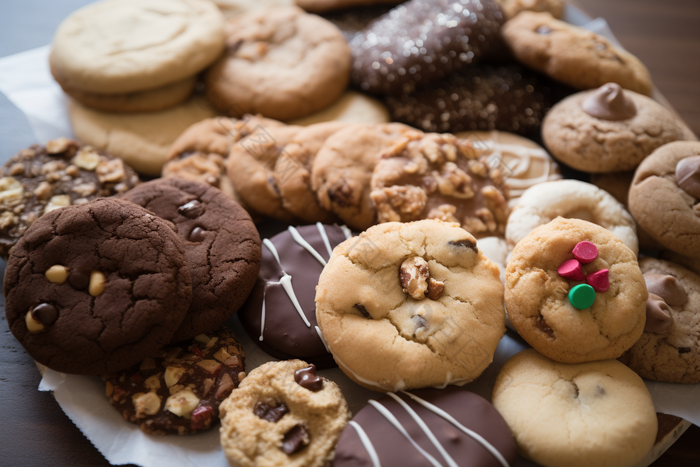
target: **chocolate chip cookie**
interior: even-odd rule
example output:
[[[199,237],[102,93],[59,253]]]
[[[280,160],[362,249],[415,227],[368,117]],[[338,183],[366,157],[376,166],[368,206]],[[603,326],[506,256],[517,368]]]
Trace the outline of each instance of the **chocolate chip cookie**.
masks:
[[[503,235],[508,214],[508,193],[501,168],[489,166],[487,157],[468,140],[449,135],[413,133],[396,141],[393,146],[382,153],[372,175],[370,197],[376,206],[378,222],[406,222],[421,219],[438,219],[448,222],[455,222],[476,237]]]
[[[222,426],[220,432],[223,451],[230,464],[249,467],[259,465],[301,467],[323,467],[330,461],[338,437],[350,418],[347,404],[338,386],[333,382],[316,375],[314,366],[300,360],[290,360],[281,362],[269,362],[253,370],[220,406]]]
[[[192,283],[182,244],[171,224],[134,203],[115,198],[104,198],[51,211],[40,218],[29,228],[11,252],[5,275],[6,316],[10,330],[35,360],[56,371],[77,374],[101,374],[119,371],[135,364],[156,352],[170,341],[185,316],[192,297]]]
[[[162,350],[154,357],[148,357],[138,364],[115,374],[104,376],[107,396],[110,402],[127,421],[138,424],[145,433],[158,435],[173,434],[192,434],[208,429],[219,421],[219,405],[240,383],[245,377],[244,352],[232,333],[226,327],[199,335],[192,340]]]
[[[129,190],[140,181],[133,170],[119,159],[67,138],[48,141],[46,145],[34,145],[21,151],[10,159],[0,170],[0,257],[7,259],[10,250],[33,222],[45,213],[60,207],[85,203],[95,198],[115,195]]]
[[[491,362],[497,345],[504,333],[503,287],[500,281],[498,268],[478,250],[475,238],[456,224],[432,219],[408,223],[393,222],[377,225],[337,246],[322,273],[316,291],[316,315],[319,327],[337,364],[354,382],[373,390],[383,391],[464,384],[477,378]]]
[[[319,277],[336,246],[352,236],[348,228],[320,224],[292,227],[264,241],[260,275],[251,294],[239,314],[240,320],[253,341],[269,354],[280,359],[301,358],[324,369],[335,365],[317,325],[314,297]]]
[[[145,183],[126,193],[122,198],[137,204],[174,224],[184,247],[187,264],[192,276],[193,298],[188,312],[173,338],[173,342],[189,339],[197,335],[216,329],[241,307],[253,287],[260,267],[261,255],[261,242],[256,228],[247,212],[239,205],[214,187],[196,182],[175,178],[164,178]]]

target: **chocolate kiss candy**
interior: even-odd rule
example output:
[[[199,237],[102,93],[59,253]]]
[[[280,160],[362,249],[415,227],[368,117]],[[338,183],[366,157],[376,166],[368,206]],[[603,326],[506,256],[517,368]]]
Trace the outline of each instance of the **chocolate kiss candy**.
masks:
[[[609,270],[607,269],[602,269],[586,276],[586,282],[597,292],[605,292],[609,290],[609,276],[608,278]]]
[[[576,309],[581,310],[589,308],[593,305],[595,298],[595,290],[589,284],[578,284],[569,291],[568,297],[570,302]]]
[[[633,101],[629,98],[618,84],[614,83],[607,83],[591,93],[582,103],[582,107],[585,112],[590,115],[601,120],[616,121],[626,120],[634,117],[637,113],[636,107]]]
[[[649,293],[657,295],[670,306],[680,306],[686,303],[688,299],[688,295],[685,289],[679,281],[674,276],[661,274],[647,273],[643,275]]]
[[[574,248],[573,251],[574,257],[584,264],[587,264],[593,261],[597,258],[598,254],[598,249],[593,243],[586,241],[579,242]]]
[[[660,334],[665,333],[671,326],[673,322],[669,305],[659,296],[653,293],[650,293],[646,305],[646,322],[644,332]]]
[[[564,262],[557,270],[560,276],[575,281],[580,281],[584,280],[584,274],[580,262],[576,259],[571,259]]]
[[[298,370],[295,373],[295,381],[301,386],[307,389],[315,392],[321,390],[323,386],[323,379],[316,375],[316,367],[312,363],[309,367]]]
[[[695,198],[700,199],[700,156],[694,156],[690,157],[687,157],[679,161],[676,166],[675,173],[678,186],[687,193]]]

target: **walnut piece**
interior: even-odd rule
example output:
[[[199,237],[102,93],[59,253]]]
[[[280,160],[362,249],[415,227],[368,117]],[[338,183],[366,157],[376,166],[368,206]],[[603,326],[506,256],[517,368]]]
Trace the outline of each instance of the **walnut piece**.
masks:
[[[58,154],[62,153],[66,151],[72,147],[78,147],[77,142],[65,137],[61,137],[56,139],[48,141],[46,145],[47,153],[50,154]]]
[[[47,213],[53,210],[63,207],[70,206],[71,204],[71,200],[69,195],[55,195],[50,198],[48,203],[44,209],[44,213]]]
[[[413,299],[418,300],[423,299],[428,288],[428,281],[430,274],[428,263],[423,258],[415,256],[404,261],[400,267],[399,277],[404,293],[408,293]]]
[[[97,167],[100,162],[101,156],[90,146],[85,146],[78,151],[78,152],[71,162],[74,165],[82,169],[89,171],[93,171]]]

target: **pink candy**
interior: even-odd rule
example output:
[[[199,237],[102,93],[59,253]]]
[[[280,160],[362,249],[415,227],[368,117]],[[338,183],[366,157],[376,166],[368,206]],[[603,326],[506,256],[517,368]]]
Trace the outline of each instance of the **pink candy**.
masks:
[[[584,280],[585,275],[582,269],[581,263],[576,259],[570,259],[561,264],[561,265],[558,269],[558,274],[563,277],[572,280],[576,281],[580,281]]]
[[[573,251],[575,258],[584,264],[590,263],[596,259],[598,255],[598,249],[593,243],[586,241],[579,242],[574,248]]]
[[[586,276],[586,282],[597,292],[605,292],[609,290],[609,279],[608,275],[609,271],[608,269],[602,269]]]

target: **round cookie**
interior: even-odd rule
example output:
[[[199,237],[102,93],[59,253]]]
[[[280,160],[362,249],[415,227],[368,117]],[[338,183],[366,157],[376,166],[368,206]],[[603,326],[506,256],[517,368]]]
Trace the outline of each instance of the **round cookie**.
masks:
[[[437,81],[451,73],[466,68],[488,51],[497,41],[499,30],[504,21],[503,13],[494,0],[411,0],[371,22],[367,29],[353,38],[350,43],[353,56],[351,79],[353,84],[362,91],[381,94],[409,94],[422,85]]]
[[[8,160],[0,170],[0,257],[7,259],[11,249],[31,224],[43,214],[59,207],[84,203],[98,197],[106,197],[125,192],[135,186],[139,181],[138,176],[119,159],[67,138],[59,138],[47,142],[45,146],[37,144],[23,150]]]
[[[505,23],[501,31],[504,40],[519,62],[578,89],[588,89],[597,88],[609,82],[616,83],[625,88],[650,97],[652,90],[652,82],[648,70],[635,56],[624,50],[616,47],[604,37],[595,33],[553,18],[551,14],[525,11]]]
[[[316,375],[315,368],[300,360],[291,360],[282,362],[269,362],[251,371],[241,384],[220,406],[222,425],[220,432],[221,443],[225,456],[231,465],[250,467],[261,465],[274,465],[294,467],[323,467],[331,460],[337,439],[350,417],[346,401],[337,385],[331,381]]]
[[[545,356],[564,363],[578,363],[619,357],[638,340],[644,330],[646,301],[648,297],[645,283],[634,253],[611,232],[592,223],[577,219],[558,218],[535,229],[515,246],[506,269],[505,304],[508,316],[518,333],[533,347]],[[595,254],[590,256],[581,254],[579,250],[588,246]]]
[[[347,86],[350,66],[350,51],[340,31],[326,20],[295,7],[270,7],[251,11],[229,19],[226,26],[227,52],[206,72],[205,79],[208,98],[215,107],[230,116],[240,116],[246,113],[259,113],[267,117],[282,120],[289,120],[302,117],[325,108],[339,98]]]
[[[507,422],[515,437],[520,453],[542,466],[588,467],[594,465],[604,466],[631,467],[637,465],[652,448],[657,434],[658,422],[651,397],[641,378],[620,362],[610,360],[570,365],[557,363],[539,354],[534,349],[527,349],[512,357],[501,369],[493,390],[492,402]]]
[[[344,9],[349,8],[371,6],[381,4],[392,4],[394,5],[400,3],[405,0],[295,0],[295,4],[307,11],[315,13],[323,13],[329,11]]]
[[[590,184],[575,180],[562,180],[541,183],[526,190],[521,197],[512,207],[506,228],[505,236],[510,250],[537,227],[548,223],[557,217],[582,219],[591,222],[611,231],[636,255],[639,251],[634,220],[622,204],[606,192]]]
[[[555,158],[576,169],[591,173],[603,173],[632,170],[657,148],[667,143],[679,140],[696,139],[685,125],[667,109],[650,98],[622,88],[614,83],[608,83],[595,90],[578,93],[567,98],[555,105],[547,115],[543,123],[542,134],[545,144]]]
[[[301,358],[322,369],[336,366],[324,342],[317,324],[314,299],[316,286],[321,272],[330,258],[333,248],[351,237],[349,229],[331,225],[319,224],[296,227],[292,227],[264,241],[260,274],[253,290],[238,316],[251,339],[267,353],[279,359]]]
[[[328,122],[312,125],[299,131],[281,153],[275,164],[273,175],[278,191],[282,198],[282,205],[289,213],[306,222],[322,222],[329,223],[336,220],[336,216],[321,206],[315,192],[311,187],[311,170],[315,157],[327,139],[335,133],[349,126],[349,124],[342,122]]]
[[[224,18],[213,3],[195,0],[102,0],[82,8],[71,14],[58,28],[54,37],[51,57],[52,67],[56,72],[57,80],[65,87],[88,93],[107,94],[122,94],[156,88],[188,78],[196,74],[216,59],[224,47]]]
[[[558,166],[544,149],[533,141],[511,133],[496,131],[473,131],[459,133],[455,136],[471,140],[474,147],[488,155],[488,167],[498,167],[503,175],[509,194],[509,204],[513,205],[526,189],[543,182],[558,180],[562,177]]]
[[[282,172],[277,173],[276,165],[280,158],[286,162],[290,161],[285,151],[286,147],[303,127],[286,126],[270,127],[256,126],[251,133],[232,146],[227,162],[227,174],[230,178],[238,195],[254,212],[285,222],[293,222],[296,218],[284,208],[280,191],[277,185],[277,179],[285,180],[289,173],[294,169],[293,164],[279,165]]]
[[[455,222],[476,237],[503,235],[508,214],[508,195],[504,185],[504,178],[499,167],[489,167],[487,158],[468,140],[460,139],[452,135],[424,134],[416,132],[398,140],[393,146],[383,152],[372,176],[370,197],[376,205],[378,222],[405,222],[421,219],[438,219],[448,222]]]
[[[367,95],[354,91],[345,91],[336,101],[329,106],[317,112],[302,118],[291,120],[289,124],[304,126],[325,122],[339,122],[359,124],[386,123],[390,122],[390,118],[388,110],[381,102]]]
[[[311,186],[316,192],[320,203],[323,208],[334,213],[350,227],[359,230],[367,229],[376,222],[376,208],[370,197],[370,181],[375,167],[383,150],[390,147],[403,136],[416,131],[406,125],[392,123],[377,125],[357,125],[338,131],[328,138],[315,157],[311,173]]]
[[[316,317],[325,340],[337,364],[353,381],[370,389],[382,391],[465,384],[477,378],[491,362],[497,345],[504,333],[503,287],[500,281],[498,268],[477,249],[475,238],[457,225],[434,220],[424,220],[410,223],[393,222],[377,225],[336,247],[328,264],[321,275],[316,292]]]
[[[514,438],[504,419],[487,400],[473,393],[454,387],[441,389],[423,389],[409,392],[403,391],[399,394],[390,393],[376,401],[370,400],[369,404],[357,413],[343,431],[338,442],[333,467],[349,467],[379,465],[386,467],[421,466],[429,465],[429,459],[437,461],[439,465],[455,465],[479,467],[504,467],[516,464],[517,454]],[[373,464],[373,457],[379,460]]]
[[[170,224],[137,205],[117,198],[102,198],[85,204],[71,206],[49,212],[34,222],[14,248],[8,261],[4,283],[8,326],[18,340],[35,360],[56,371],[77,374],[101,374],[119,371],[137,363],[168,343],[184,318],[192,297],[192,283],[182,244]]]
[[[520,65],[502,65],[474,64],[458,73],[453,73],[441,81],[421,87],[413,93],[387,97],[385,100],[393,120],[405,123],[425,131],[458,133],[464,131],[505,131],[533,137],[539,137],[541,123],[547,111],[562,97],[571,93],[569,88]]]
[[[282,122],[257,116],[246,115],[240,119],[221,117],[209,118],[196,122],[186,129],[170,146],[168,154],[168,161],[164,165],[162,171],[162,177],[177,177],[209,184],[217,188],[236,201],[243,204],[236,192],[230,179],[227,175],[225,162],[232,147],[243,138],[249,135],[259,127],[266,128],[284,126]],[[249,207],[243,207],[250,211]]]
[[[639,265],[643,273],[649,294],[646,309],[647,316],[644,335],[619,359],[642,377],[653,380],[680,383],[700,383],[700,344],[698,339],[700,300],[700,276],[683,267],[670,262],[651,258],[642,258]]]
[[[196,336],[193,340],[184,342],[179,345],[162,349],[157,356],[144,359],[141,363],[112,375],[105,376],[106,393],[112,406],[129,422],[137,424],[143,432],[154,435],[177,434],[193,434],[210,428],[219,421],[219,405],[238,385],[245,376],[244,352],[232,333],[225,326],[216,330]]]
[[[562,18],[566,4],[566,0],[496,0],[502,9],[507,19],[509,19],[514,17],[522,11],[527,11],[548,12],[555,18]]]
[[[696,259],[700,259],[700,220],[697,215],[700,210],[700,180],[700,142],[673,142],[660,147],[640,164],[636,171],[629,193],[629,209],[640,226],[665,248]]]
[[[239,205],[211,186],[192,181],[175,178],[162,178],[139,185],[120,197],[144,207],[158,216],[173,223],[184,247],[185,255],[192,277],[192,301],[187,314],[173,337],[173,342],[181,341],[218,328],[243,305],[254,285],[261,263],[261,241],[256,228],[247,212]]]
[[[181,104],[159,112],[124,114],[101,112],[87,108],[73,101],[70,102],[68,110],[72,128],[77,138],[83,142],[122,159],[139,173],[151,176],[159,176],[163,165],[168,159],[169,148],[179,135],[191,125],[203,119],[212,117],[216,114],[203,99],[194,96]]]

